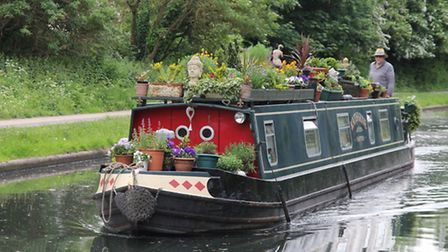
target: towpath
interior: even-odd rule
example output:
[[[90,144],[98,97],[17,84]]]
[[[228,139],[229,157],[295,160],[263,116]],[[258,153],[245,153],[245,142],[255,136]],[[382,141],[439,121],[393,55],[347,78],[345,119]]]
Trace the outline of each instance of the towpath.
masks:
[[[17,127],[31,127],[58,124],[72,123],[90,121],[94,121],[104,119],[110,117],[117,117],[130,116],[131,112],[129,109],[125,111],[119,111],[99,113],[85,114],[80,114],[60,116],[53,116],[39,117],[20,119],[16,119],[0,120],[0,128]]]

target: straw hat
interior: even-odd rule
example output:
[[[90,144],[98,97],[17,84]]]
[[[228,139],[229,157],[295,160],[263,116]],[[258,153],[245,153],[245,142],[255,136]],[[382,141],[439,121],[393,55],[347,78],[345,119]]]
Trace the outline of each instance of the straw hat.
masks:
[[[374,56],[382,56],[387,57],[387,56],[384,49],[383,48],[380,48],[376,49]]]

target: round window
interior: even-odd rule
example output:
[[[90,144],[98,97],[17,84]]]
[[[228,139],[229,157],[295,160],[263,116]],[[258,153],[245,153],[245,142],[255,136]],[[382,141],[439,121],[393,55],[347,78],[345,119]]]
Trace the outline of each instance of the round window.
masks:
[[[208,126],[203,126],[200,131],[200,135],[201,139],[205,141],[209,141],[209,140],[213,139],[214,135],[214,131],[212,127]]]
[[[176,137],[180,140],[189,135],[189,131],[187,126],[183,125],[181,125],[177,127],[175,133],[176,133]]]

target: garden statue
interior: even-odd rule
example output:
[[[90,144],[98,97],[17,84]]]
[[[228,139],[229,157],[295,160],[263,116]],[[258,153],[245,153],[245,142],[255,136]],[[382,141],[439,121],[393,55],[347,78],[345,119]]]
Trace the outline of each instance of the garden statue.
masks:
[[[200,60],[199,56],[193,56],[187,64],[188,75],[189,79],[189,83],[190,85],[194,85],[198,83],[200,77],[201,77],[203,70],[203,65],[201,61]]]
[[[343,58],[342,62],[341,66],[342,64],[343,69],[348,69],[348,68],[350,64],[349,59],[345,57],[346,58]]]
[[[281,49],[283,48],[283,45],[280,44],[277,49],[273,50],[272,55],[272,64],[276,67],[281,68],[282,66],[282,62],[280,58],[281,57],[283,57],[283,53]]]

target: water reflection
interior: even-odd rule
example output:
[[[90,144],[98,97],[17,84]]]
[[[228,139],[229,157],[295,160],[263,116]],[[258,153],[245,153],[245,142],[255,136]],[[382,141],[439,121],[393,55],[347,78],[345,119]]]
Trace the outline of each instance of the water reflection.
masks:
[[[448,112],[442,113],[425,113],[424,124],[416,136],[417,143],[416,154],[416,167],[412,170],[355,193],[352,200],[344,199],[326,208],[295,218],[290,225],[283,224],[267,231],[229,233],[188,236],[154,236],[132,237],[112,235],[104,232],[94,204],[90,197],[96,186],[96,174],[92,173],[80,180],[69,180],[62,185],[49,187],[31,186],[39,184],[39,180],[30,181],[19,194],[11,190],[6,193],[0,193],[0,251],[7,251],[423,251],[448,251],[447,233],[448,221]]]

